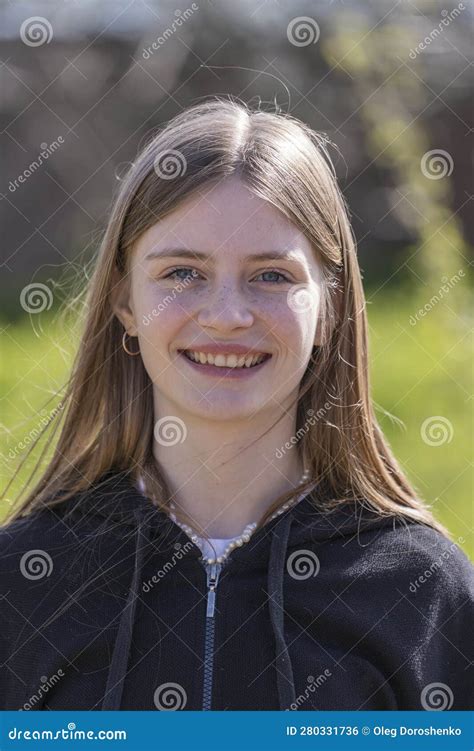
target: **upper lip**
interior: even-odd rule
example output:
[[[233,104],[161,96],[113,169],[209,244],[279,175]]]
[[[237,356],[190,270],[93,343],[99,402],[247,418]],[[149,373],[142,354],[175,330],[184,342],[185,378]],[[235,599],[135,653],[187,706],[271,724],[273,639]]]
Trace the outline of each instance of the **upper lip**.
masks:
[[[179,352],[184,350],[202,352],[208,354],[218,355],[219,354],[252,355],[263,354],[272,354],[261,349],[256,349],[237,344],[217,344],[213,343],[208,345],[195,345],[185,348],[180,348]]]

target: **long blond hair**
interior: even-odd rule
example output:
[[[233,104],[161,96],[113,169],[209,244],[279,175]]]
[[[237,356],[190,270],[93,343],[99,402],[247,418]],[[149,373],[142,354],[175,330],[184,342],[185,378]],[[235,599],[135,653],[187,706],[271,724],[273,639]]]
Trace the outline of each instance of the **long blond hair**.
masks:
[[[287,114],[254,109],[229,97],[215,97],[184,109],[150,140],[119,185],[92,276],[84,292],[85,304],[79,345],[62,400],[63,407],[50,423],[59,434],[52,458],[38,482],[12,512],[12,520],[44,505],[54,505],[90,487],[109,471],[126,472],[134,483],[140,475],[144,479],[147,493],[161,509],[167,509],[172,496],[153,454],[153,398],[151,382],[141,358],[127,356],[122,346],[123,327],[112,309],[111,299],[116,278],[129,274],[131,251],[140,235],[203,185],[236,175],[258,196],[272,203],[306,235],[322,263],[324,278],[321,313],[322,345],[314,349],[297,397],[297,447],[311,476],[308,482],[278,497],[260,521],[263,525],[274,511],[296,493],[315,487],[314,500],[324,509],[332,509],[351,500],[382,514],[425,523],[450,537],[416,493],[401,470],[377,422],[370,397],[366,311],[354,236],[329,152],[330,139]]]

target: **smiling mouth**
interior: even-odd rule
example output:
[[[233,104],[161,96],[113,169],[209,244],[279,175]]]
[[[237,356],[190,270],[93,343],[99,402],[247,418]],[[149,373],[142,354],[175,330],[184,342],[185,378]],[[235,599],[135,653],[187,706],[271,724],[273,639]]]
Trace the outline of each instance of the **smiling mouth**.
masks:
[[[193,353],[187,350],[178,350],[178,353],[186,358],[191,363],[205,369],[214,369],[218,371],[228,372],[231,371],[247,371],[260,366],[272,357],[272,355],[268,353],[263,353],[250,364],[246,364],[242,356],[237,357],[235,364],[227,364],[226,360],[219,359],[219,355],[214,357],[217,362],[213,362],[205,361],[204,363],[197,359]],[[250,358],[247,358],[248,363]]]

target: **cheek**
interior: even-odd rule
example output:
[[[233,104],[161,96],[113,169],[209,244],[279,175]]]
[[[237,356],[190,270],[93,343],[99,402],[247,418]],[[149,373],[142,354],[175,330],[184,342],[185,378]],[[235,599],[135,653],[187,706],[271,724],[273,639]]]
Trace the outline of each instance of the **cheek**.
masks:
[[[173,333],[187,318],[189,305],[186,305],[185,296],[178,291],[171,289],[164,289],[151,285],[144,285],[137,293],[134,308],[138,325],[148,337],[151,333],[154,338],[169,338]]]
[[[311,338],[312,334],[312,319],[308,311],[295,309],[288,303],[287,296],[283,294],[276,299],[268,301],[260,307],[262,318],[269,330],[273,332],[273,336],[297,355]]]

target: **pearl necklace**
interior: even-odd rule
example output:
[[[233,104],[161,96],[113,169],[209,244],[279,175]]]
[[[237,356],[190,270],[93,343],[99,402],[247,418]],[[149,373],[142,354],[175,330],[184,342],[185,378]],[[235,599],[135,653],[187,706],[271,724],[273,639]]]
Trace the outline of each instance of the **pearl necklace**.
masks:
[[[222,555],[215,558],[209,558],[205,559],[208,564],[219,563],[223,563],[233,549],[240,546],[249,541],[257,526],[257,522],[253,522],[245,527],[241,535],[230,542],[226,547]],[[190,526],[178,521],[173,511],[176,507],[172,501],[169,506],[170,510],[169,515],[173,522],[177,524],[190,538],[192,542],[200,547],[199,543],[201,539]],[[292,498],[284,504],[269,518],[267,523],[283,513],[289,508],[304,497],[304,494],[300,496]],[[310,476],[310,470],[306,469],[303,473],[300,480],[300,484],[306,483]]]

